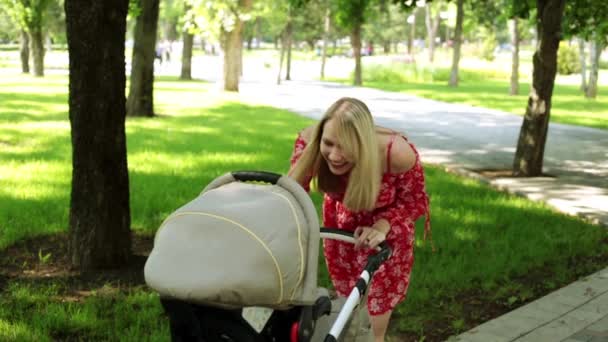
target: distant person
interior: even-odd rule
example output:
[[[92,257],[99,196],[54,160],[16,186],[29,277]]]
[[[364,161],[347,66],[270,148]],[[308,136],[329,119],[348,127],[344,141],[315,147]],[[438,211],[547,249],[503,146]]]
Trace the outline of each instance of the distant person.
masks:
[[[324,255],[334,287],[340,296],[348,296],[374,247],[386,240],[393,250],[393,255],[375,274],[369,290],[367,305],[376,342],[384,341],[389,320],[396,305],[405,299],[412,269],[416,219],[425,215],[425,237],[430,230],[429,211],[429,199],[426,192],[424,174],[418,153],[413,145],[404,135],[385,128],[375,126],[369,109],[362,101],[352,98],[341,98],[329,107],[322,119],[315,125],[301,131],[295,142],[289,175],[296,180],[308,191],[311,180],[315,178],[318,190],[324,193],[323,210],[323,226],[354,232],[357,241],[355,245],[336,240],[324,240]]]

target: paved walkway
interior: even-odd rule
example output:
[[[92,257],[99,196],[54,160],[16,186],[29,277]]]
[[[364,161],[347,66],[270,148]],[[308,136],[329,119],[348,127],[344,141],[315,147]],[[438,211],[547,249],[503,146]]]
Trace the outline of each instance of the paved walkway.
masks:
[[[545,172],[554,176],[527,179],[515,178],[501,178],[490,181],[481,178],[470,170],[511,168],[522,117],[492,110],[432,101],[401,94],[314,81],[287,82],[277,86],[269,82],[246,82],[241,83],[241,95],[253,102],[283,108],[317,119],[332,102],[343,96],[358,97],[368,104],[378,124],[404,132],[418,147],[424,162],[441,164],[459,173],[478,178],[496,187],[547,203],[559,210],[574,215],[578,215],[608,227],[608,131],[550,123],[545,158]],[[527,305],[449,340],[463,342],[551,342],[555,341],[572,342],[608,342],[608,267],[603,270]]]

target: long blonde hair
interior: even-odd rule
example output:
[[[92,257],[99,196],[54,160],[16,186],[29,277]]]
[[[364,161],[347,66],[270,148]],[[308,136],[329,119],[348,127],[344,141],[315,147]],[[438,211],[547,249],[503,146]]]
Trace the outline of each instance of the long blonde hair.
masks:
[[[344,152],[354,164],[351,170],[343,201],[344,205],[352,211],[370,210],[374,209],[380,187],[382,172],[382,168],[374,122],[368,107],[361,100],[345,97],[338,100],[328,108],[323,117],[315,127],[310,140],[290,174],[298,182],[303,183],[312,176],[316,183],[318,190],[325,192],[336,192],[341,191],[341,178],[330,171],[326,161],[321,154],[320,148],[324,127],[328,120],[335,119],[337,131],[337,136]]]

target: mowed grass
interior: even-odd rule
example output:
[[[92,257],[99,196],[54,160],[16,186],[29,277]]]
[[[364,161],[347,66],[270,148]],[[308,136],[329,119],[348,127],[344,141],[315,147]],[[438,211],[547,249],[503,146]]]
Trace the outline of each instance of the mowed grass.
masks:
[[[482,65],[476,69],[470,61],[459,69],[460,81],[458,87],[451,87],[447,85],[451,69],[443,66],[434,67],[428,66],[419,66],[397,62],[378,64],[370,63],[363,66],[363,80],[364,86],[390,91],[401,92],[425,98],[454,103],[459,103],[503,111],[522,116],[524,115],[530,92],[531,76],[521,71],[519,95],[509,95],[510,85],[510,73],[499,68],[498,62],[489,65],[495,69],[489,69]],[[595,99],[585,98],[579,86],[577,75],[567,76],[558,75],[552,97],[551,122],[576,125],[608,130],[608,83],[604,80],[608,79],[608,71],[600,70],[599,96]],[[333,79],[340,82],[350,84],[353,77],[349,79]]]
[[[416,258],[407,300],[398,307],[392,329],[422,335],[427,322],[442,321],[454,322],[454,332],[464,329],[464,304],[454,299],[472,289],[485,293],[484,300],[509,301],[513,308],[530,297],[530,290],[518,285],[517,278],[539,268],[546,270],[549,277],[538,280],[549,291],[573,276],[571,261],[583,258],[591,259],[608,253],[606,230],[555,212],[540,204],[493,190],[476,182],[445,172],[438,166],[426,165],[426,177],[432,205],[433,240],[437,250],[433,252],[429,243],[422,240],[422,227],[419,221],[415,254]],[[127,130],[132,222],[133,229],[140,234],[152,234],[170,213],[199,194],[207,183],[218,176],[233,170],[254,169],[284,173],[288,168],[289,158],[297,131],[313,122],[283,110],[240,102],[239,97],[217,91],[214,86],[200,82],[181,82],[163,78],[155,83],[156,111],[161,115],[152,119],[127,119]],[[67,77],[50,76],[40,79],[17,75],[0,79],[0,249],[30,237],[67,231],[71,170],[71,150],[67,100]],[[60,340],[77,337],[86,340],[168,340],[168,328],[156,295],[144,286],[130,287],[109,283],[79,300],[71,300],[66,281],[61,279],[33,280],[11,280],[1,291],[0,300],[0,340]],[[327,273],[321,266],[319,285],[329,286]],[[313,198],[320,214],[320,197],[314,194]],[[590,272],[602,265],[591,265]]]

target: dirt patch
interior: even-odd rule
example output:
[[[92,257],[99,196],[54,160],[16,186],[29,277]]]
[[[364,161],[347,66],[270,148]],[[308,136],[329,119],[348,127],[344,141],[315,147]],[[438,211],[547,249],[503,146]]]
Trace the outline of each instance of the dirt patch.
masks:
[[[133,255],[129,263],[120,269],[86,273],[81,273],[71,269],[68,257],[67,234],[55,234],[22,241],[0,252],[0,294],[10,281],[17,280],[34,284],[62,283],[61,300],[68,302],[80,302],[90,295],[125,290],[144,284],[143,269],[147,257],[153,246],[153,236],[132,235]],[[490,291],[483,291],[481,285],[449,297],[435,299],[432,305],[437,307],[429,308],[430,312],[438,312],[423,325],[424,341],[443,341],[452,336],[468,330],[482,323],[506,313],[543,296],[584,276],[594,273],[608,264],[608,252],[594,257],[576,258],[568,259],[566,270],[570,270],[559,280],[555,280],[555,266],[547,265],[531,270],[524,275],[512,277],[507,284],[499,284],[498,288],[509,287],[516,283],[515,289],[527,289],[524,293],[516,291],[504,291],[504,295],[497,296],[495,289]],[[420,332],[401,333],[392,329],[389,341],[409,342],[421,340]],[[452,306],[461,307],[458,317],[443,308]],[[395,316],[392,321],[405,320],[409,318]],[[608,244],[608,237],[604,243]]]
[[[87,296],[92,290],[96,290],[109,283],[121,288],[125,288],[144,284],[143,269],[145,262],[153,244],[153,237],[135,234],[132,237],[132,255],[127,264],[118,269],[106,270],[95,272],[80,272],[72,268],[70,262],[68,254],[68,234],[54,234],[21,241],[0,252],[0,292],[4,289],[9,281],[16,280],[34,283],[42,283],[59,281],[66,286],[66,299],[74,301]]]

